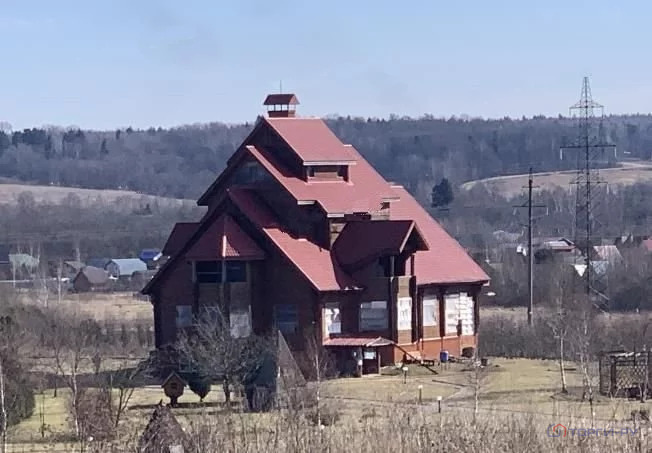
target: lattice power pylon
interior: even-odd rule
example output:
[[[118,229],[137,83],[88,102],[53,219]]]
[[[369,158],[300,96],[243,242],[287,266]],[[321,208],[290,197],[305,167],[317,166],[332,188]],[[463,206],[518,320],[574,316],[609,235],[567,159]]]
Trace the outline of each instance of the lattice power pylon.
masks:
[[[595,265],[596,257],[594,246],[601,245],[600,231],[601,227],[598,214],[598,209],[604,192],[601,188],[606,184],[600,177],[599,164],[605,160],[606,149],[614,149],[615,145],[608,143],[604,140],[603,126],[604,110],[603,106],[593,100],[588,77],[584,77],[580,100],[570,107],[570,116],[577,121],[577,136],[574,142],[562,149],[576,151],[577,163],[577,170],[576,177],[573,182],[576,186],[576,203],[574,225],[574,239],[576,247],[581,251],[581,255],[576,255],[576,264],[583,267],[575,267],[579,270],[583,268],[584,286],[587,298],[600,305],[606,305],[607,300],[604,294],[605,290],[602,280],[604,269]]]

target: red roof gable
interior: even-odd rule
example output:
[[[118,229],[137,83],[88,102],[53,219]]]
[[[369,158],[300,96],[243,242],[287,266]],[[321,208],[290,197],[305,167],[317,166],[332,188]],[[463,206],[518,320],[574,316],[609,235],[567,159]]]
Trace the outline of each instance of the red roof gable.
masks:
[[[490,279],[464,250],[428,213],[404,188],[389,185],[353,147],[342,144],[321,119],[306,119],[272,118],[263,120],[255,127],[272,127],[304,162],[321,161],[325,159],[354,161],[349,167],[349,181],[307,181],[289,171],[270,151],[253,146],[239,149],[226,171],[233,171],[244,157],[252,156],[299,202],[313,201],[319,204],[327,214],[379,213],[384,201],[392,200],[389,207],[390,220],[406,221],[395,223],[390,222],[384,234],[373,234],[377,239],[366,241],[368,251],[374,252],[389,247],[393,250],[400,246],[411,233],[403,234],[412,223],[425,244],[416,252],[415,269],[418,285],[429,284],[482,283]],[[220,193],[221,197],[228,196],[239,209],[319,291],[337,291],[361,287],[340,266],[333,253],[306,239],[290,235],[270,209],[251,189],[233,187]],[[222,187],[221,181],[226,180],[223,174],[201,198],[204,202]],[[220,243],[208,232],[202,232],[207,242],[208,249]],[[374,230],[361,231],[362,236],[369,236]],[[240,250],[233,246],[233,253],[238,255]],[[345,256],[342,261],[350,262]],[[208,226],[202,221],[202,228]]]
[[[250,260],[263,259],[265,255],[258,245],[249,237],[229,215],[223,214],[211,224],[191,247],[186,254],[186,258],[190,260],[203,261],[209,261],[223,259],[233,259]]]
[[[415,234],[418,242],[417,249],[422,250],[428,250],[428,247],[412,220],[377,220],[373,221],[349,221],[339,235],[333,246],[334,251],[340,264],[353,267],[361,265],[381,256],[396,255],[401,253],[411,235]]]
[[[318,118],[268,118],[264,119],[275,131],[293,150],[305,164],[309,163],[348,162],[356,160],[355,154],[341,142],[322,120]]]
[[[352,278],[345,273],[333,259],[329,250],[322,248],[304,238],[295,237],[285,232],[273,213],[259,197],[252,190],[232,188],[228,189],[229,197],[246,217],[264,233],[310,282],[314,288],[320,291],[335,291],[359,288]]]
[[[490,279],[481,268],[466,252],[453,237],[448,234],[412,196],[402,187],[394,186],[393,190],[401,199],[392,203],[390,214],[391,219],[411,219],[415,221],[430,247],[429,251],[416,251],[415,270],[417,277],[417,284],[444,283],[483,283]]]
[[[162,254],[168,256],[172,256],[179,252],[183,246],[187,243],[197,230],[199,223],[191,223],[182,222],[175,224],[162,250]]]
[[[251,146],[246,146],[249,153],[256,158],[271,175],[290,192],[297,201],[315,201],[320,204],[326,213],[334,214],[359,213],[372,213],[380,211],[382,202],[395,196],[387,182],[364,160],[353,147],[350,147],[351,153],[356,155],[356,165],[351,166],[349,172],[349,181],[330,181],[308,182],[294,175],[277,160],[270,152]]]

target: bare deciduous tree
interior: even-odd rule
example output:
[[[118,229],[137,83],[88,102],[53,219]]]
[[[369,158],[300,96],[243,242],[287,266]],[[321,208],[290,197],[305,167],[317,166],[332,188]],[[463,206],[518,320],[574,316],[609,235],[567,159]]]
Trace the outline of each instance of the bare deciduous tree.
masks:
[[[75,434],[79,440],[81,434],[79,406],[81,391],[78,378],[83,366],[89,359],[96,348],[97,338],[97,327],[94,323],[87,320],[80,320],[73,314],[61,314],[51,321],[51,341],[54,358],[54,364],[57,374],[62,377],[70,392],[70,407]]]
[[[181,335],[177,344],[177,349],[180,355],[180,360],[187,365],[189,370],[202,378],[221,380],[226,403],[230,404],[233,387],[243,382],[261,364],[265,357],[265,353],[269,351],[270,342],[266,339],[253,334],[246,337],[239,337],[232,334],[228,317],[224,315],[222,311],[217,308],[208,315],[197,317],[192,330]]]

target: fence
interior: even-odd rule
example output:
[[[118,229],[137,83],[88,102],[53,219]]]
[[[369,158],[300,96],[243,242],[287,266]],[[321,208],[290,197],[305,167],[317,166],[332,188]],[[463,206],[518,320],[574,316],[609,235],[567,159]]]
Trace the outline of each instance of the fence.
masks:
[[[652,373],[651,363],[652,363],[651,357],[652,351],[644,351],[635,352],[614,351],[601,354],[599,362],[600,388],[600,393],[604,395],[615,397],[640,397],[643,399],[651,394],[650,389],[650,385]]]

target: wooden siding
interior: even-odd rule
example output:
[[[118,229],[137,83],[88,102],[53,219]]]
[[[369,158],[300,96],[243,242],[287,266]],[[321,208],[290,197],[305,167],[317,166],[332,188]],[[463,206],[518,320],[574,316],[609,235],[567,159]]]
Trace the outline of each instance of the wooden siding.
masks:
[[[174,266],[157,288],[157,292],[153,296],[153,303],[158,305],[158,312],[156,318],[158,319],[159,327],[156,336],[156,347],[160,347],[165,345],[174,343],[177,338],[176,320],[177,310],[177,305],[194,305],[195,296],[193,279],[192,278],[192,265],[180,259]]]

